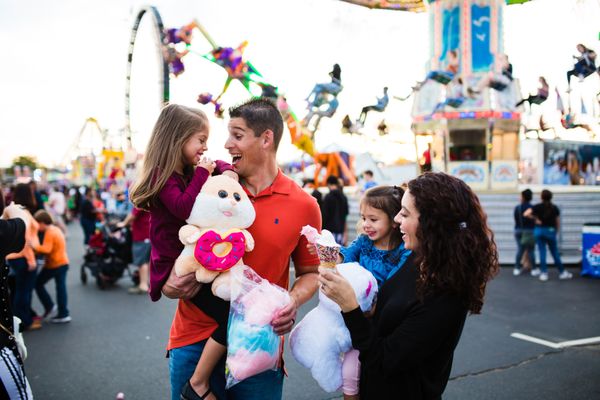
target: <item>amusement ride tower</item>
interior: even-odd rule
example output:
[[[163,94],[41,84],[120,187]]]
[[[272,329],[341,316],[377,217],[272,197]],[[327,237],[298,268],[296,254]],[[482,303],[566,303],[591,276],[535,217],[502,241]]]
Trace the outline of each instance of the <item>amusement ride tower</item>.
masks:
[[[427,67],[427,78],[413,87],[414,99],[412,117],[412,126],[416,139],[417,157],[423,160],[423,170],[443,171],[459,177],[477,190],[500,189],[513,189],[517,187],[518,179],[520,114],[515,107],[520,98],[518,82],[512,75],[512,68],[503,48],[503,15],[506,5],[524,3],[530,0],[426,0],[343,0],[368,7],[418,12],[427,11],[429,15],[429,39],[430,55]]]
[[[503,48],[503,12],[506,5],[505,0],[438,0],[430,3],[428,8],[430,23],[430,42],[429,77],[415,93],[413,109],[413,130],[417,138],[417,151],[419,156],[427,151],[432,170],[443,171],[461,178],[474,188],[479,190],[516,188],[518,183],[519,139],[520,115],[515,106],[520,98],[518,82],[512,75],[512,68]]]

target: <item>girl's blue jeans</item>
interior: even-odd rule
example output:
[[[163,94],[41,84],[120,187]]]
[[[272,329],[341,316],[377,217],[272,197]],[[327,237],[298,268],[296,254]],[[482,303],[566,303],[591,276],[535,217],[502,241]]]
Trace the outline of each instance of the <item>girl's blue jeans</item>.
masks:
[[[555,228],[551,227],[536,226],[534,229],[534,234],[540,257],[540,268],[542,273],[547,273],[546,250],[546,245],[547,245],[558,269],[561,274],[564,270],[557,245],[557,233]]]

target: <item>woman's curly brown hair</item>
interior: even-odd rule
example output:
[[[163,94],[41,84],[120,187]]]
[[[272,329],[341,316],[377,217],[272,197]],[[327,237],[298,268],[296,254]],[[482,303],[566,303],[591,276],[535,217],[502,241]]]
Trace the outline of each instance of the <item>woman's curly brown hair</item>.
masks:
[[[416,233],[419,245],[416,254],[416,265],[420,266],[420,272],[417,284],[417,292],[422,297],[432,292],[452,292],[460,296],[471,313],[478,314],[481,310],[487,282],[498,273],[498,256],[493,234],[487,224],[487,218],[476,195],[462,180],[443,173],[426,173],[408,182],[409,193],[413,196],[416,208],[419,212],[419,226]]]

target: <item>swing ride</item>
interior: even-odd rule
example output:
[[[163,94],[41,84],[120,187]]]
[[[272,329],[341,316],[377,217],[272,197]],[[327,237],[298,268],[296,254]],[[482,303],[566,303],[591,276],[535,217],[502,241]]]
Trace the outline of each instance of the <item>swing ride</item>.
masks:
[[[433,171],[443,171],[459,177],[479,191],[517,189],[522,162],[519,135],[523,133],[522,125],[532,118],[539,126],[540,131],[556,131],[540,116],[530,117],[533,108],[538,107],[549,97],[547,83],[544,96],[533,95],[522,101],[518,78],[512,77],[512,65],[504,53],[503,34],[503,16],[506,5],[527,3],[528,0],[354,0],[341,0],[370,8],[417,12],[428,11],[430,22],[430,55],[427,78],[415,85],[407,96],[394,98],[401,101],[413,98],[412,119],[417,159],[423,159],[422,154],[428,153]],[[573,93],[568,91],[568,107],[562,107],[562,127],[571,130],[577,128],[589,131],[588,140],[595,140],[592,127],[581,117],[585,111],[576,115],[571,104]],[[596,66],[589,62],[591,51],[581,44],[576,49],[581,53],[573,69],[571,81],[584,80],[596,71]],[[543,167],[539,165],[535,180],[540,183],[549,181],[544,178]],[[529,113],[524,113],[523,102],[528,102]],[[345,121],[347,130],[351,130],[349,121]],[[558,101],[563,103],[557,91]],[[538,149],[541,155],[546,150]],[[526,130],[528,136],[532,129]]]
[[[533,118],[532,111],[543,107],[544,96],[529,96],[529,113],[517,105],[521,100],[519,81],[512,76],[512,66],[503,53],[503,16],[506,5],[525,3],[529,0],[394,0],[341,0],[372,8],[411,11],[428,11],[430,23],[430,46],[429,73],[424,81],[417,84],[407,96],[394,98],[404,101],[413,96],[412,125],[418,158],[421,163],[421,172],[427,170],[442,171],[461,178],[477,191],[493,228],[501,263],[514,263],[515,248],[512,220],[507,220],[506,215],[511,215],[512,202],[518,197],[519,183],[540,190],[551,185],[564,218],[561,227],[561,251],[563,259],[574,263],[582,261],[581,242],[581,225],[596,217],[600,182],[600,144],[598,140],[599,114],[586,120],[581,117],[587,113],[582,95],[575,94],[597,70],[591,55],[583,45],[578,45],[579,56],[572,72],[567,77],[573,86],[567,93],[567,108],[563,103],[557,88],[557,108],[562,113],[561,125],[555,128],[544,119],[544,113]],[[534,140],[527,140],[533,132],[522,128],[529,118],[539,123]],[[576,116],[573,105],[580,99],[582,111]],[[556,140],[563,131],[570,140]],[[600,105],[596,94],[594,110]],[[550,93],[546,87],[545,99]],[[543,137],[551,132],[553,137]]]
[[[141,9],[136,16],[131,35],[128,58],[126,94],[126,126],[128,140],[131,144],[131,83],[137,33],[144,16],[149,15],[155,32],[154,37],[159,63],[159,77],[160,95],[157,102],[162,106],[169,101],[170,91],[169,78],[176,78],[186,72],[185,58],[192,54],[200,57],[224,69],[227,75],[221,92],[217,95],[207,92],[200,93],[197,98],[198,103],[205,105],[212,104],[216,117],[222,117],[223,111],[222,97],[235,79],[251,94],[270,98],[275,102],[282,115],[291,137],[292,144],[313,158],[317,167],[314,179],[316,185],[323,184],[329,175],[333,174],[343,177],[347,184],[356,185],[356,179],[345,157],[337,153],[317,153],[314,147],[314,137],[321,118],[333,116],[338,103],[335,97],[341,88],[337,92],[324,90],[316,94],[313,100],[309,103],[308,112],[305,118],[299,119],[287,103],[284,96],[279,93],[277,86],[270,84],[243,54],[248,42],[244,41],[235,48],[219,46],[196,19],[182,27],[165,29],[158,9],[152,5]],[[207,53],[198,53],[192,46],[195,31],[199,31],[211,48]],[[326,175],[321,177],[321,168],[325,168]],[[316,121],[311,120],[316,116]]]
[[[519,104],[521,97],[518,79],[512,77],[512,66],[503,51],[503,10],[506,5],[525,3],[525,0],[341,0],[350,3],[371,8],[417,12],[428,11],[431,23],[429,72],[424,80],[416,85],[408,96],[398,100],[413,98],[412,116],[417,158],[430,149],[431,168],[461,177],[477,190],[515,189],[519,182],[519,164],[521,160],[519,135],[523,133],[522,123],[530,118],[531,110],[546,100],[532,95],[526,99],[528,114]],[[222,116],[224,95],[233,81],[237,79],[248,92],[268,97],[275,101],[282,114],[294,145],[313,158],[316,164],[325,161],[314,149],[314,137],[318,132],[320,119],[333,116],[339,105],[338,94],[343,90],[337,63],[331,73],[332,83],[318,83],[307,99],[307,112],[304,118],[298,118],[274,84],[268,82],[243,54],[248,44],[245,40],[236,47],[219,46],[197,20],[178,28],[165,29],[156,7],[147,7],[139,12],[132,34],[128,63],[132,62],[137,27],[144,15],[150,15],[156,28],[155,41],[159,47],[161,94],[159,101],[163,105],[169,98],[169,78],[173,79],[185,73],[185,60],[194,54],[222,68],[227,74],[223,87],[218,95],[203,90],[196,100],[203,105],[212,105],[217,116]],[[368,111],[383,112],[388,102],[379,97],[376,105],[365,106],[356,122],[346,116],[342,122],[342,132],[358,135]],[[568,92],[569,106],[563,114],[562,126],[568,129],[589,127],[574,111],[570,104],[572,94]],[[339,161],[338,156],[332,155],[323,168],[346,176]],[[191,44],[200,39],[193,37],[198,31],[210,45],[210,51],[198,52]],[[576,75],[582,80],[594,72],[589,67],[580,75],[581,65]],[[378,126],[379,135],[386,135],[388,128],[383,119]],[[126,115],[129,119],[130,92],[128,86]],[[541,132],[551,130],[546,121],[540,128]],[[351,173],[347,183],[352,184],[356,181]],[[541,117],[533,117],[536,121],[545,120]],[[338,77],[333,79],[337,65]],[[528,136],[534,131],[526,129]]]

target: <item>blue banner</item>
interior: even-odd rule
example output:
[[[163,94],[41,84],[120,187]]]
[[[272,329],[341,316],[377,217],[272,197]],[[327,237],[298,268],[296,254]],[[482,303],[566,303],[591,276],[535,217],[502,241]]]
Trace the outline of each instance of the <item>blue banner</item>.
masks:
[[[490,51],[490,6],[482,6],[472,5],[471,10],[471,30],[472,52],[472,68],[473,72],[486,72],[493,68],[493,57]]]
[[[444,9],[442,17],[442,49],[440,57],[440,63],[445,66],[448,51],[456,49],[458,51],[460,36],[460,19],[459,6],[452,9]]]

